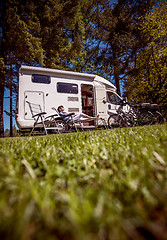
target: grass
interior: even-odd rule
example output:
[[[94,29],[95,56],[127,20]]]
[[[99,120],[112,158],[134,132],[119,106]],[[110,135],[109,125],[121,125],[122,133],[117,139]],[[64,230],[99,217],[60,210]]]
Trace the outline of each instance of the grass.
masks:
[[[103,240],[111,239],[115,240],[140,239],[167,239],[167,124],[141,127],[76,133],[44,136],[0,139],[0,239],[22,239],[26,240],[33,239],[70,239]]]

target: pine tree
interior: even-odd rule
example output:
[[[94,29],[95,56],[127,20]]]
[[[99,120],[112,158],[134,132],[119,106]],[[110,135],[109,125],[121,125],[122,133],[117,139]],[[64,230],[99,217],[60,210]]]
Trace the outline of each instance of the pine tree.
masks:
[[[83,19],[81,9],[82,1],[76,0],[60,1],[56,0],[50,0],[48,1],[37,1],[36,4],[35,14],[38,18],[41,26],[40,35],[42,39],[42,46],[44,50],[44,65],[47,67],[61,69],[66,69],[70,68],[70,61],[75,55],[79,55],[82,47],[82,39],[84,32]]]
[[[33,65],[37,65],[54,68],[65,69],[71,68],[71,62],[76,56],[80,56],[83,42],[85,28],[83,18],[83,11],[88,11],[84,4],[89,2],[86,0],[81,1],[79,0],[69,0],[65,1],[55,0],[31,0],[27,1],[25,0],[21,1],[17,0],[16,1],[8,0],[1,3],[1,26],[2,32],[0,40],[1,47],[0,58],[1,62],[0,63],[2,65],[0,74],[1,78],[0,120],[0,130],[3,135],[3,103],[4,87],[10,87],[10,77],[11,73],[8,66],[13,66],[13,75],[18,74],[18,70],[21,64]],[[17,89],[17,83],[14,88]],[[8,57],[12,55],[12,58]]]
[[[1,66],[0,71],[0,136],[3,136],[4,132],[3,125],[3,100],[5,87],[7,87],[9,82],[10,71],[8,66],[14,65],[16,70],[22,63],[32,64],[37,63],[43,64],[43,51],[41,43],[41,39],[39,33],[40,28],[38,19],[36,17],[33,13],[33,6],[34,8],[33,2],[22,1],[16,0],[17,1],[7,0],[6,1],[2,0],[0,7],[0,27],[1,31],[0,40],[0,62]],[[12,53],[12,58],[10,57]]]
[[[144,45],[143,39],[141,40],[140,36],[140,32],[138,29],[139,21],[140,23],[139,17],[145,13],[155,1],[127,0],[118,0],[118,2],[114,4],[111,4],[111,1],[107,1],[100,2],[95,9],[94,13],[93,24],[93,35],[95,40],[93,49],[95,50],[93,57],[95,60],[96,71],[102,75],[105,71],[105,73],[108,77],[113,79],[117,88],[117,91],[120,95],[120,84],[123,83],[123,79],[128,75],[130,67],[135,64],[135,57],[138,49]]]

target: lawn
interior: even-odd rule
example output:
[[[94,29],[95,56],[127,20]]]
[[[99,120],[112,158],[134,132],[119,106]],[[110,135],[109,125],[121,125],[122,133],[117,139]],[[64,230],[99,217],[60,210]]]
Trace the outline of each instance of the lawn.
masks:
[[[167,239],[167,124],[141,127],[105,130],[44,136],[0,139],[0,239],[19,239],[23,240],[38,239],[96,240],[103,240],[152,239],[163,240]]]

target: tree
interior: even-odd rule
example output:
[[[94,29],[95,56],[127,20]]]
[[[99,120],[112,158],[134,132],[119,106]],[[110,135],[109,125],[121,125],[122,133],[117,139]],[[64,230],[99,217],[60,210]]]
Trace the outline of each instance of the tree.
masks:
[[[12,130],[13,134],[12,136],[15,137],[19,137],[19,133],[18,133],[16,128],[14,125]],[[4,136],[7,137],[11,137],[10,132],[9,128],[8,130],[7,128],[4,133]]]
[[[140,22],[139,17],[146,13],[149,8],[156,1],[126,0],[120,0],[113,4],[109,0],[101,1],[99,0],[94,7],[91,17],[90,28],[90,33],[89,46],[87,49],[87,57],[92,64],[95,69],[96,73],[101,75],[109,79],[109,80],[113,80],[117,88],[117,92],[120,94],[120,86],[124,78],[129,74],[129,70],[130,66],[135,64],[135,57],[139,49],[143,46],[145,42],[140,36],[140,31],[138,28]]]
[[[92,46],[94,45],[93,38],[94,40],[93,30],[92,32],[93,25],[94,19],[93,21],[94,16],[93,12],[94,12],[97,5],[105,1],[99,0],[83,0],[81,1],[80,2],[80,8],[78,16],[80,16],[80,22],[82,19],[82,31],[79,32],[75,31],[80,37],[80,46],[81,46],[79,55],[76,51],[75,51],[73,55],[69,58],[69,64],[70,68],[75,71],[82,72],[90,73],[95,72],[95,67],[94,60],[95,62],[94,55],[94,51]]]
[[[82,47],[82,40],[84,33],[84,29],[82,11],[85,0],[81,1],[77,0],[59,1],[61,0],[34,0],[24,1],[16,0],[17,1],[8,0],[2,2],[0,6],[0,29],[2,32],[0,36],[0,62],[1,66],[0,75],[0,87],[1,91],[0,98],[0,135],[3,135],[3,99],[5,86],[11,88],[11,76],[18,74],[18,70],[21,64],[34,65],[63,69],[69,69],[73,56],[79,55]],[[10,73],[12,68],[12,74]]]
[[[15,66],[12,69],[18,69],[18,66],[22,63],[38,63],[43,64],[43,51],[39,34],[39,23],[35,16],[33,15],[32,6],[30,3],[26,5],[26,1],[22,1],[16,0],[17,1],[7,0],[6,1],[2,0],[0,6],[0,28],[1,32],[0,37],[0,66],[1,64],[0,73],[0,136],[3,136],[4,132],[3,125],[3,104],[4,90],[8,85],[10,81],[11,72],[11,66]],[[28,15],[28,12],[31,12],[31,15]]]
[[[167,8],[167,3],[163,1],[159,3],[148,12],[144,18],[143,16],[140,28],[143,34],[143,36],[146,40],[147,44],[139,53],[137,60],[137,64],[135,69],[133,69],[132,73],[125,85],[126,89],[126,93],[129,99],[137,101],[148,101],[154,103],[158,103],[165,112],[167,104],[167,51],[166,47],[167,37],[167,14],[166,16]]]

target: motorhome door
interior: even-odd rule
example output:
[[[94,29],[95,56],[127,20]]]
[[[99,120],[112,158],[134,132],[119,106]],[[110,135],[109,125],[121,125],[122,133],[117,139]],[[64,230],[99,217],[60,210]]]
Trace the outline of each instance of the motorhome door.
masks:
[[[96,107],[96,111],[97,109],[96,113],[100,115],[100,117],[104,118],[106,121],[108,118],[107,110],[106,97],[106,90],[104,85],[97,83],[95,85],[95,91]]]
[[[28,101],[35,104],[39,104],[41,107],[42,111],[45,111],[44,100],[44,93],[40,91],[25,91],[24,94],[24,119],[28,120],[32,119],[32,115],[30,111],[28,103],[25,101]]]

